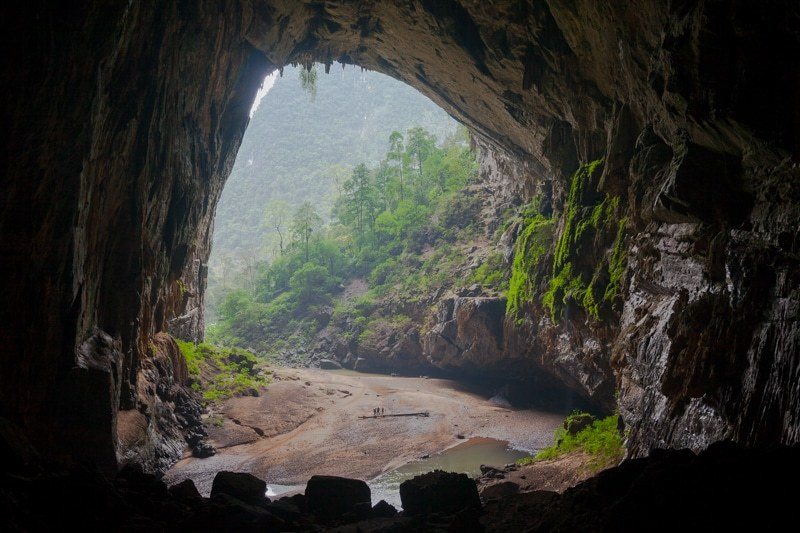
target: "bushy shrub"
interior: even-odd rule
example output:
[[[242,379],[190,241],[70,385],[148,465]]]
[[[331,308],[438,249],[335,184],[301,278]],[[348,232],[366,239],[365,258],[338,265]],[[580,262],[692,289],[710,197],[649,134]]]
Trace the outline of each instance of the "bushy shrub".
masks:
[[[557,428],[554,434],[555,444],[539,451],[535,457],[528,457],[517,461],[521,465],[530,464],[538,461],[554,459],[571,452],[582,451],[590,456],[588,467],[592,471],[598,471],[616,464],[623,458],[625,452],[623,435],[619,430],[619,415],[612,415],[602,419],[594,420],[591,424],[575,434],[569,432],[566,428],[570,426],[571,419],[588,416],[587,414],[575,412],[566,418],[564,426]]]
[[[475,269],[470,278],[470,283],[477,283],[486,288],[498,289],[504,286],[509,275],[509,270],[505,263],[501,253],[496,252],[489,255],[483,263]]]
[[[265,387],[269,384],[268,372],[263,361],[249,351],[237,348],[224,348],[205,343],[196,344],[175,339],[187,363],[189,370],[192,388],[201,393],[204,401],[209,402],[218,401]]]

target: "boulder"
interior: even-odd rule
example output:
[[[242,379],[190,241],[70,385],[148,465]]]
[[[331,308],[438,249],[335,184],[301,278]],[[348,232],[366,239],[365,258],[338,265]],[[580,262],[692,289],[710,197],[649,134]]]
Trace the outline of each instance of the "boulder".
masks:
[[[208,443],[204,441],[200,441],[191,447],[192,455],[198,458],[207,458],[215,455],[216,451],[214,447]]]
[[[303,510],[293,501],[287,498],[282,498],[268,504],[264,507],[267,511],[280,518],[287,521],[292,522],[302,519],[303,515]]]
[[[170,487],[168,492],[175,498],[182,501],[197,501],[203,498],[197,489],[194,483],[191,479],[187,479],[179,483]]]
[[[595,421],[595,417],[587,413],[579,413],[581,414],[570,415],[564,422],[564,429],[571,435],[577,435],[579,432],[588,427]]]
[[[243,501],[237,497],[224,493],[216,494],[212,494],[212,498],[204,513],[196,513],[181,527],[186,530],[219,531],[283,531],[287,529],[285,521],[260,505],[252,505]]]
[[[438,305],[435,324],[422,338],[423,351],[434,366],[447,369],[468,368],[472,365],[476,368],[485,368],[487,361],[501,361],[504,356],[504,327],[506,298],[458,296],[440,301]]]
[[[296,507],[301,513],[305,513],[307,510],[307,501],[305,495],[300,493],[290,496],[284,497],[279,500],[281,501],[288,502]]]
[[[389,504],[384,500],[380,500],[373,508],[372,506],[371,515],[372,518],[390,518],[396,515],[397,511],[395,507]]]
[[[403,508],[406,513],[411,515],[435,513],[452,514],[466,509],[471,510],[481,510],[481,504],[475,481],[471,479],[465,474],[451,473],[437,470],[413,478],[404,482],[400,486],[400,495]]]
[[[265,495],[267,487],[266,482],[250,474],[225,471],[220,471],[214,478],[211,491],[212,498],[220,494],[225,494],[233,497],[243,502],[253,505],[260,505],[270,501]]]
[[[330,370],[342,368],[342,365],[338,362],[334,360],[330,359],[321,359],[319,362],[319,369],[326,369]]]
[[[353,508],[353,512],[347,513],[342,518],[355,518],[356,520],[360,520],[367,519],[371,517],[372,510],[372,506],[370,501],[357,502]]]
[[[371,493],[369,487],[364,481],[333,476],[317,476],[312,477],[307,483],[305,494],[308,510],[314,514],[324,519],[336,518],[348,513],[355,512],[358,504],[371,501]]]
[[[491,466],[485,465],[480,465],[480,470],[482,475],[481,477],[493,479],[499,479],[505,477],[505,472],[497,468]]]
[[[519,493],[520,488],[518,484],[511,481],[500,481],[500,482],[489,485],[482,489],[480,496],[485,500],[493,498],[499,498]]]

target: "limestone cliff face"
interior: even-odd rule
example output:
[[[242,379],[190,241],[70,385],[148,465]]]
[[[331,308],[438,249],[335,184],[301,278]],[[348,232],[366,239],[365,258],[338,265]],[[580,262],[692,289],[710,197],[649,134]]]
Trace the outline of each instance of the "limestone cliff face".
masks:
[[[114,462],[116,410],[137,409],[137,377],[155,334],[168,329],[168,321],[185,313],[191,302],[202,302],[203,281],[199,265],[207,258],[213,210],[247,122],[248,107],[269,63],[240,37],[246,20],[241,7],[234,6],[222,15],[216,4],[202,2],[156,8],[142,4],[87,3],[77,6],[32,1],[21,11],[3,15],[15,28],[7,55],[13,58],[4,69],[4,116],[9,129],[2,217],[2,254],[4,258],[2,333],[4,351],[0,371],[2,411],[20,422],[41,449],[54,455],[87,456],[107,465]],[[97,337],[113,339],[115,364],[102,375],[89,364]],[[65,436],[84,432],[103,434],[104,444],[64,447]],[[104,403],[111,414],[99,421],[91,414]],[[197,313],[190,328],[201,324],[201,313]],[[65,397],[70,401],[69,413],[62,414]]]
[[[552,322],[535,298],[524,307],[525,347],[537,365],[598,397],[610,398],[612,383],[620,389],[619,406],[631,431],[631,452],[641,455],[652,445],[699,446],[724,435],[748,443],[797,442],[800,438],[798,295],[798,150],[800,146],[798,6],[787,2],[634,0],[627,3],[584,1],[503,2],[415,0],[411,2],[239,0],[223,3],[205,1],[160,4],[87,2],[78,7],[31,1],[20,12],[2,13],[12,31],[5,38],[3,118],[7,128],[0,248],[4,260],[0,405],[48,454],[84,455],[112,463],[117,410],[136,409],[137,380],[148,345],[158,332],[170,329],[192,337],[202,324],[202,293],[213,210],[246,124],[250,102],[265,72],[289,62],[341,60],[384,72],[417,87],[466,124],[503,159],[524,170],[526,183],[515,186],[520,195],[543,194],[552,210],[555,236],[565,232],[571,175],[581,163],[604,159],[597,192],[622,199],[612,215],[624,222],[626,269],[617,303],[596,317],[567,305],[563,321]],[[573,258],[585,268],[607,256],[609,243],[599,237]],[[60,445],[83,429],[97,437],[85,447]]]
[[[188,385],[188,370],[186,362],[173,338],[165,333],[158,333],[149,344],[147,351],[141,359],[135,385],[137,393],[135,408],[119,411],[117,418],[117,462],[121,465],[136,463],[148,472],[163,472],[180,457],[187,445],[196,456],[204,457],[213,454],[213,449],[203,441],[207,435],[200,419],[200,406]]]

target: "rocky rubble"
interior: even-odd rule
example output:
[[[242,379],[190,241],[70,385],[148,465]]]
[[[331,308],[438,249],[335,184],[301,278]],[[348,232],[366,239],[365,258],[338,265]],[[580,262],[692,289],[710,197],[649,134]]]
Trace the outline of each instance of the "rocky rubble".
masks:
[[[312,478],[305,493],[272,501],[264,496],[265,482],[246,473],[219,472],[215,478],[211,498],[202,498],[190,480],[169,488],[156,477],[131,466],[110,477],[88,466],[62,467],[53,463],[42,463],[18,427],[0,418],[0,446],[5,458],[21,458],[25,460],[4,463],[0,476],[0,502],[4,527],[10,530],[37,530],[87,528],[102,530],[146,530],[373,531],[637,531],[702,531],[773,530],[800,518],[795,502],[799,494],[794,481],[800,473],[800,449],[780,446],[769,450],[749,450],[730,443],[718,443],[699,455],[687,450],[655,450],[649,458],[630,460],[560,493],[539,490],[532,492],[501,491],[481,504],[474,481],[462,474],[432,472],[404,482],[400,487],[404,511],[398,513],[384,501],[370,507],[368,487],[362,481],[339,478]]]
[[[481,499],[486,502],[492,499],[509,496],[514,494],[538,491],[562,492],[591,477],[597,470],[591,466],[592,457],[581,451],[569,453],[555,459],[538,461],[528,465],[520,466],[512,464],[496,467],[486,465],[481,467],[481,475],[477,480],[478,488]]]
[[[214,454],[214,450],[205,440],[207,433],[201,421],[201,408],[197,396],[188,386],[188,372],[185,360],[173,338],[169,334],[160,333],[151,341],[146,357],[141,361],[137,381],[137,401],[134,408],[118,412],[117,435],[118,439],[117,460],[120,465],[135,464],[146,472],[159,473],[164,471],[181,456],[187,446],[196,457],[207,457]]]

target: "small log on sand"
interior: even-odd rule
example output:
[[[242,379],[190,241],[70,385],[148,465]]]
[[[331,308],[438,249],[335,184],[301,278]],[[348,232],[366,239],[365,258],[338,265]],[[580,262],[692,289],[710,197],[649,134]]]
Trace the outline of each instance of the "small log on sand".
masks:
[[[429,417],[430,415],[428,411],[424,411],[422,412],[409,413],[389,414],[380,415],[364,416],[359,416],[358,419],[370,419],[390,417],[407,417],[411,416],[424,417]]]

